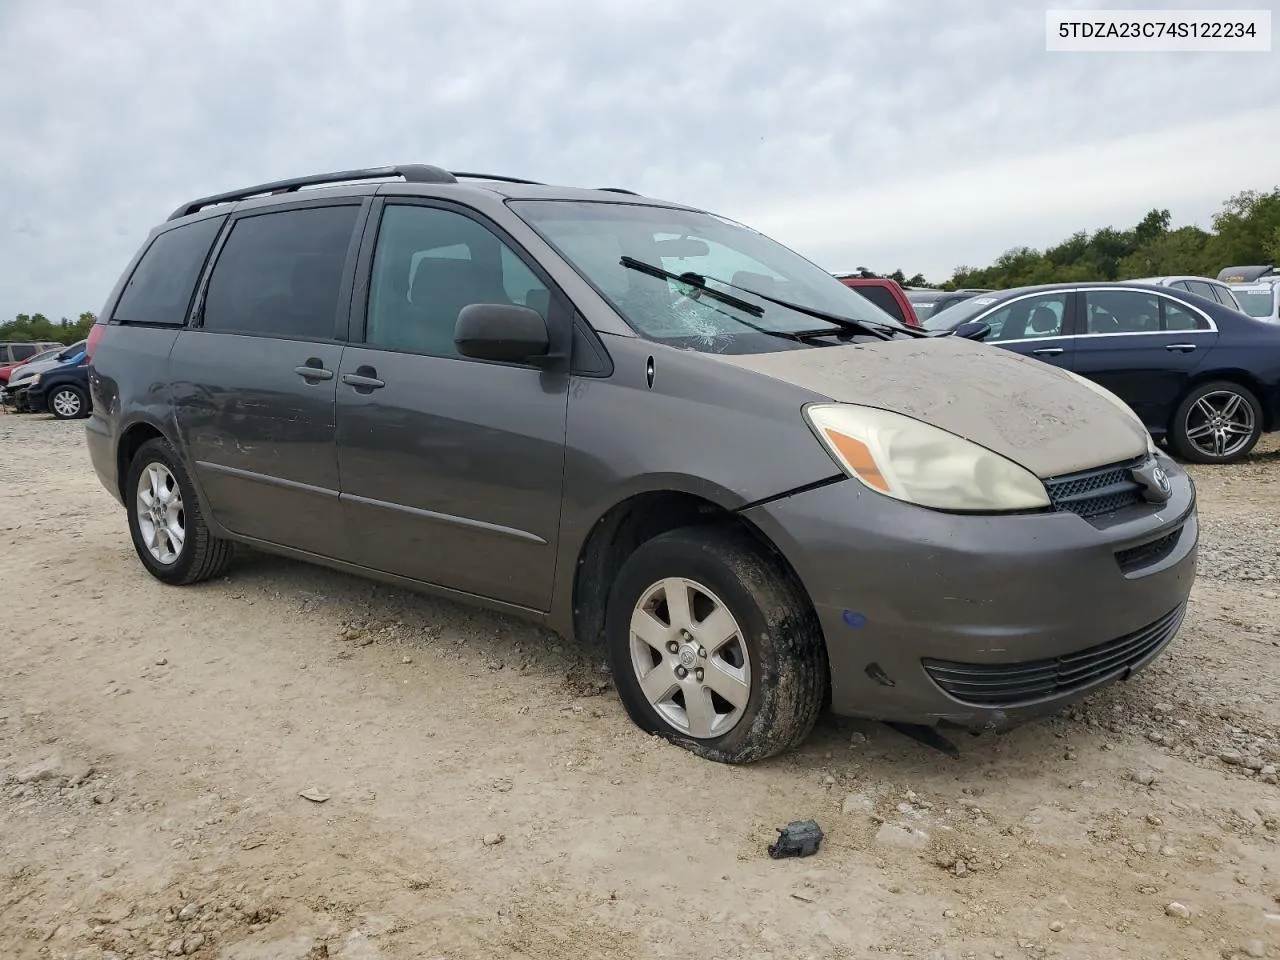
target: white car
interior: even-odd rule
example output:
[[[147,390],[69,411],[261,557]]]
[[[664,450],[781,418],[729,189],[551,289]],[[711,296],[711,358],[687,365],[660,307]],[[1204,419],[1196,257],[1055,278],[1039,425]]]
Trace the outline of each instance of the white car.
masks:
[[[1242,305],[1232,293],[1238,286],[1225,284],[1218,280],[1194,276],[1163,276],[1136,279],[1130,282],[1143,283],[1165,286],[1191,293],[1222,304],[1240,312],[1244,312]]]
[[[1231,287],[1236,298],[1240,303],[1243,312],[1257,319],[1280,324],[1280,276],[1250,283],[1235,284]]]

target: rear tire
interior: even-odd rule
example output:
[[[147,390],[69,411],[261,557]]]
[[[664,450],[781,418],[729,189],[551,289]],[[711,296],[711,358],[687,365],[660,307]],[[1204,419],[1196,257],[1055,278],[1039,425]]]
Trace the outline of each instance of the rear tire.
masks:
[[[1169,430],[1169,443],[1184,460],[1202,464],[1219,464],[1235,462],[1247,456],[1259,440],[1263,427],[1263,410],[1252,390],[1232,381],[1213,381],[1198,386],[1191,391],[1175,411]]]
[[[779,563],[745,532],[713,527],[689,527],[665,533],[641,545],[623,565],[610,592],[606,616],[606,638],[615,683],[629,716],[643,731],[659,735],[701,757],[722,763],[743,764],[765,759],[803,743],[822,710],[829,676],[823,631],[805,593]]]
[[[155,438],[143,444],[132,459],[127,473],[125,495],[129,528],[136,551],[145,568],[157,579],[170,585],[189,585],[209,579],[223,573],[234,558],[234,543],[213,535],[205,522],[197,493],[181,460],[166,439]]]
[[[78,419],[88,416],[89,410],[89,400],[84,391],[75,385],[68,384],[61,386],[55,387],[48,397],[47,404],[49,410],[56,419],[63,420]]]

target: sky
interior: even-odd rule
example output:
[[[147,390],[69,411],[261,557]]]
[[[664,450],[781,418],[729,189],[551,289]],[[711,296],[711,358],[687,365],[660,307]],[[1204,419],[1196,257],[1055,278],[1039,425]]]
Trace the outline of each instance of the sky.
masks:
[[[1280,54],[1046,53],[1044,3],[1019,0],[502,0],[146,0],[0,0],[0,318],[36,311],[55,317],[98,311],[147,231],[185,200],[249,184],[314,172],[415,162],[584,186],[621,186],[715,211],[767,232],[832,271],[902,269],[940,283],[959,265],[985,266],[1010,247],[1051,245],[1077,230],[1131,226],[1153,206],[1170,209],[1174,224],[1210,225],[1210,217],[1234,192],[1280,185]],[[1139,5],[1057,0],[1051,6],[1103,8]],[[1163,7],[1212,8],[1214,2],[1161,1]]]

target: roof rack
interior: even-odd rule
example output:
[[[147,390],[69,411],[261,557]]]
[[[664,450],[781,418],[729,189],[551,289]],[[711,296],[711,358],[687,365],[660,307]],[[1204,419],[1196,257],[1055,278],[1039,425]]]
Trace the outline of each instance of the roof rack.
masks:
[[[495,175],[479,173],[465,172],[454,172],[453,177],[458,178],[488,180],[498,182],[527,185],[545,185],[537,181],[501,175]]]
[[[204,208],[217,204],[247,199],[257,196],[293,192],[303,187],[354,181],[399,177],[410,183],[457,183],[457,176],[442,168],[421,164],[402,165],[352,170],[312,175],[260,184],[202,198],[182,205],[173,212],[168,219],[173,220],[195,213]]]
[[[640,195],[638,192],[628,189],[616,187],[601,187],[597,189],[603,192],[611,192],[636,196]]]
[[[406,164],[394,166],[350,170],[312,175],[265,183],[204,197],[184,204],[171,213],[167,220],[173,220],[193,214],[209,206],[248,199],[259,196],[289,193],[307,187],[356,181],[399,177],[409,183],[432,183],[447,184],[456,183],[461,179],[485,180],[524,185],[544,185],[537,181],[509,176],[471,172],[452,172],[436,166],[421,164]],[[613,187],[600,188],[606,191],[639,196],[635,191]]]

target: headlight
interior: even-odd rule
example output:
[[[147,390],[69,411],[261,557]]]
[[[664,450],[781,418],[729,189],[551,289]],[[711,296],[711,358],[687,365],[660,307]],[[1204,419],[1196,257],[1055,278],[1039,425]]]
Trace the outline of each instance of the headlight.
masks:
[[[1141,419],[1131,407],[1117,395],[1091,380],[1069,370],[1061,370],[1082,385],[1088,388],[1101,397],[1108,400],[1119,409],[1130,419],[1137,423],[1145,433],[1147,450],[1150,455],[1154,457],[1158,453],[1154,440]]]
[[[1029,510],[1051,505],[1043,483],[1027,469],[985,448],[946,431],[902,415],[870,407],[836,403],[810,405],[804,410],[807,420],[822,443],[847,474],[878,493],[924,507],[953,511],[990,512]]]
[[[39,383],[41,379],[41,374],[35,374],[27,381],[30,385],[34,385]]]

